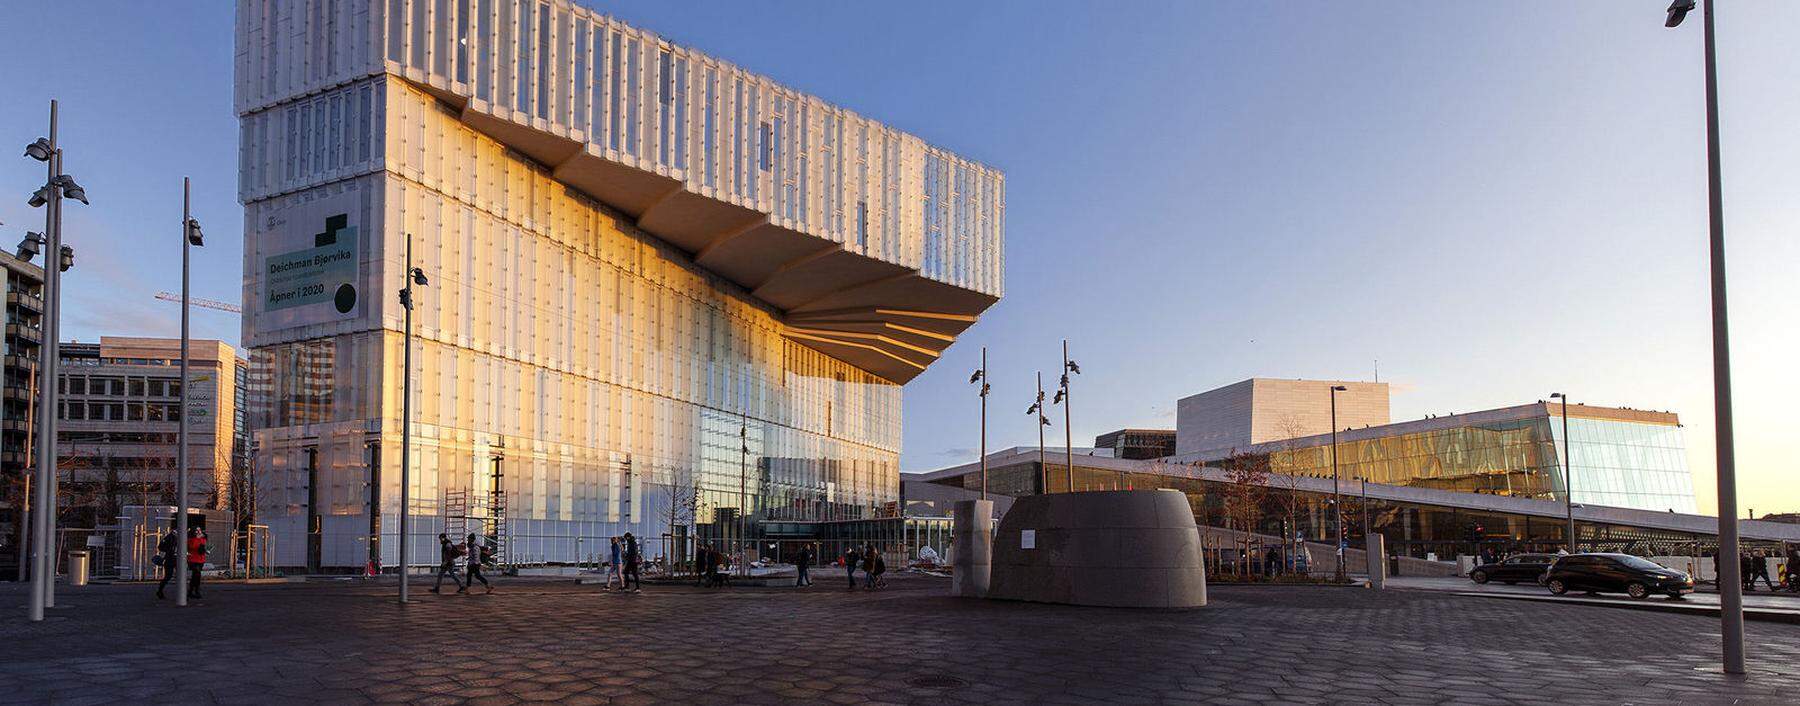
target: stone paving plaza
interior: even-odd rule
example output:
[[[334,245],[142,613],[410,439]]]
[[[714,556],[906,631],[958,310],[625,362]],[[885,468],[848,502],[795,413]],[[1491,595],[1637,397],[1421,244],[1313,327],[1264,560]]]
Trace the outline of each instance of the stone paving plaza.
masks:
[[[983,703],[1794,703],[1800,696],[1800,625],[1750,623],[1751,676],[1747,681],[1717,673],[1717,620],[1683,615],[1416,592],[1334,588],[1214,587],[1211,607],[1185,611],[1139,611],[972,601],[945,597],[945,579],[900,575],[883,592],[844,591],[841,575],[823,570],[814,589],[704,589],[649,585],[643,594],[609,594],[565,580],[500,579],[495,595],[431,595],[420,581],[417,602],[402,609],[390,600],[393,587],[357,583],[209,586],[205,603],[184,610],[152,599],[152,587],[120,585],[64,589],[50,619],[35,625],[23,621],[23,587],[1,587],[0,703],[506,703],[548,701],[568,704]]]

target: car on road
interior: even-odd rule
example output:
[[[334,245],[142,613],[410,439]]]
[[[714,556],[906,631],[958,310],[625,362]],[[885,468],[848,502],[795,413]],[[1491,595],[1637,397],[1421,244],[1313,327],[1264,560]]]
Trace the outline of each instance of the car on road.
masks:
[[[1545,573],[1557,557],[1553,554],[1519,554],[1507,558],[1499,563],[1480,565],[1469,571],[1469,577],[1475,584],[1485,584],[1491,581],[1499,581],[1510,585],[1525,581],[1541,584]]]
[[[1562,595],[1571,590],[1593,593],[1606,592],[1623,592],[1635,599],[1643,599],[1655,593],[1680,598],[1694,591],[1694,581],[1687,573],[1664,567],[1641,557],[1619,553],[1583,553],[1559,557],[1546,572],[1545,583],[1553,595]]]

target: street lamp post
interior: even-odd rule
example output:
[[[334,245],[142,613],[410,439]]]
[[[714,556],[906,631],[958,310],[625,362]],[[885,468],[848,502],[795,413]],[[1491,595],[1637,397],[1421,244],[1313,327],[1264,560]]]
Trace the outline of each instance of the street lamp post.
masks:
[[[188,448],[190,323],[190,247],[203,245],[203,237],[199,222],[191,214],[190,180],[184,176],[183,185],[182,249],[182,280],[180,364],[180,403],[177,457],[178,476],[177,481],[177,536],[182,544],[187,541],[188,531],[189,469]],[[176,606],[187,606],[189,586],[189,575],[179,567],[171,567],[176,573]]]
[[[741,422],[740,431],[740,496],[737,516],[736,549],[737,556],[733,559],[740,576],[747,575],[747,553],[743,550],[746,545],[748,504],[747,499],[747,455],[749,450],[747,440],[747,422]]]
[[[407,234],[405,248],[406,268],[399,296],[404,312],[405,336],[403,350],[403,369],[402,436],[400,467],[399,570],[399,602],[405,604],[408,600],[410,552],[410,431],[412,388],[413,316],[414,304],[413,287],[429,285],[429,280],[421,269],[413,266],[411,235]],[[472,555],[472,560],[478,560],[478,555]]]
[[[1573,515],[1572,459],[1570,448],[1568,405],[1568,398],[1564,393],[1556,392],[1551,395],[1552,399],[1560,399],[1561,405],[1563,436],[1563,471],[1565,484],[1566,526],[1566,551],[1570,554],[1577,553],[1577,544],[1576,527]]]
[[[1060,378],[1060,388],[1053,399],[1053,404],[1061,404],[1065,412],[1065,447],[1066,469],[1069,492],[1073,492],[1073,470],[1072,421],[1070,394],[1070,375],[1081,373],[1078,363],[1068,358],[1068,343],[1065,338],[1062,343],[1063,353],[1062,374]]]
[[[1336,420],[1336,394],[1347,389],[1344,385],[1333,385],[1329,387],[1330,396],[1331,440],[1331,453],[1333,477],[1333,503],[1336,528],[1335,549],[1336,561],[1335,578],[1340,581],[1345,579],[1344,553],[1345,547],[1345,538],[1341,500],[1338,454],[1338,432]]]
[[[1044,393],[1042,386],[1042,374],[1039,370],[1036,375],[1036,394],[1034,402],[1028,409],[1026,413],[1035,415],[1039,441],[1039,455],[1040,487],[1045,495],[1050,493],[1048,470],[1046,464],[1044,427],[1051,424],[1043,412]]]
[[[1739,550],[1734,442],[1729,351],[1719,132],[1718,121],[1716,61],[1713,0],[1706,0],[1702,12],[1708,170],[1711,299],[1717,476],[1719,551],[1723,672],[1734,674],[1745,673],[1741,573],[1737,557]],[[1694,0],[1674,0],[1667,10],[1666,27],[1677,27],[1696,4]]]
[[[59,364],[60,275],[72,265],[74,251],[61,243],[61,205],[65,197],[88,203],[84,190],[68,175],[62,173],[62,154],[57,142],[57,101],[51,100],[49,137],[36,139],[25,147],[25,156],[46,163],[47,181],[28,200],[30,207],[45,207],[46,221],[45,235],[43,343],[40,347],[40,391],[38,401],[36,440],[36,481],[32,538],[34,559],[31,573],[32,585],[28,602],[28,616],[31,621],[42,621],[46,607],[54,607],[54,528],[55,524],[57,372]]]
[[[990,385],[987,381],[987,349],[984,345],[982,349],[982,360],[980,369],[974,372],[970,379],[971,383],[980,383],[980,433],[979,452],[981,475],[981,499],[986,500],[988,492],[988,462],[986,454],[986,402],[990,389]]]

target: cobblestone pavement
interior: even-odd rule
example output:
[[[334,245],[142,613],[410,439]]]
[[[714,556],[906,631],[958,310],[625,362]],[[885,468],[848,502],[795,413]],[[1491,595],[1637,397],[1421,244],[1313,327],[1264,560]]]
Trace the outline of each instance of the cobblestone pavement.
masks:
[[[1717,621],[1693,616],[1464,597],[1438,593],[1314,587],[1216,587],[1208,608],[1183,611],[1138,611],[960,600],[946,596],[947,580],[900,575],[883,592],[844,591],[823,572],[812,589],[722,589],[649,585],[642,594],[609,594],[565,580],[501,580],[494,595],[420,595],[411,606],[394,605],[391,586],[337,583],[210,587],[206,602],[184,610],[154,600],[148,586],[96,586],[63,590],[50,619],[36,625],[23,621],[23,588],[0,586],[0,702],[361,703],[369,702],[630,704],[1073,703],[1793,703],[1800,690],[1800,626],[1750,623],[1750,679],[1717,674]]]

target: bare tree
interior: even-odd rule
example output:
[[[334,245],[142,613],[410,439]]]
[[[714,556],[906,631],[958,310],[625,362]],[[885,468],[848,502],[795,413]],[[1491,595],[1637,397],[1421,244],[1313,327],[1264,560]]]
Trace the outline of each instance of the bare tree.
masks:
[[[1283,455],[1285,463],[1279,465],[1271,460],[1270,471],[1271,485],[1278,486],[1277,503],[1286,517],[1281,540],[1284,561],[1289,561],[1299,550],[1301,541],[1294,536],[1298,533],[1298,517],[1300,510],[1306,503],[1306,497],[1301,488],[1294,456],[1297,450],[1297,438],[1304,435],[1305,428],[1296,415],[1289,413],[1278,421],[1277,426],[1284,439],[1279,454]]]
[[[1223,462],[1227,477],[1225,513],[1238,532],[1242,561],[1238,562],[1240,575],[1246,574],[1252,555],[1252,541],[1263,514],[1262,503],[1268,489],[1268,455],[1244,453],[1234,453]]]
[[[670,546],[665,548],[665,570],[673,574],[684,558],[685,552],[685,546],[678,547],[673,545],[683,533],[678,533],[677,528],[688,528],[687,535],[691,536],[693,524],[699,516],[700,506],[700,493],[692,472],[676,471],[662,488],[663,500],[661,517],[669,528]]]

